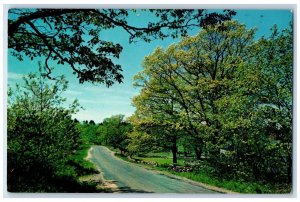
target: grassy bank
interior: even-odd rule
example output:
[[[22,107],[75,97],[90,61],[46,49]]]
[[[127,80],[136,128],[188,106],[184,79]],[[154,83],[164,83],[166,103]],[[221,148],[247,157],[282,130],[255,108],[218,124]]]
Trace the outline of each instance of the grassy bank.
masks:
[[[91,145],[81,145],[77,151],[69,158],[67,165],[65,165],[61,172],[58,175],[62,184],[61,185],[62,189],[58,192],[78,192],[89,193],[98,192],[100,191],[96,188],[98,184],[92,181],[81,180],[82,177],[91,176],[98,174],[98,172],[94,165],[89,161],[86,158],[89,149]]]
[[[23,178],[20,180],[22,183],[17,184],[15,188],[7,191],[11,192],[34,192],[61,193],[87,193],[100,192],[97,188],[97,183],[90,181],[83,181],[79,179],[83,176],[90,176],[94,175],[98,173],[93,164],[85,159],[90,145],[82,145],[78,150],[62,163],[60,165],[56,170],[52,169],[51,165],[46,165],[40,164],[35,166],[36,172],[27,173],[27,178]],[[43,170],[43,175],[39,174]],[[39,176],[37,177],[33,175]]]
[[[148,156],[142,157],[134,157],[132,160],[127,157],[123,156],[119,153],[115,155],[124,160],[139,164],[147,168],[157,170],[167,174],[172,174],[177,176],[186,178],[191,180],[209,185],[218,187],[235,192],[242,193],[251,194],[255,194],[266,193],[271,194],[286,193],[284,194],[290,193],[291,189],[289,185],[282,184],[278,185],[270,184],[265,184],[253,182],[240,181],[235,179],[227,180],[219,179],[209,174],[204,170],[196,173],[192,171],[190,172],[178,172],[174,171],[169,168],[170,164],[172,164],[172,159],[166,155],[162,155],[162,157],[158,157],[162,154],[161,153],[154,155],[152,154]],[[182,166],[184,165],[184,158],[179,158],[177,165]]]
[[[91,145],[85,144],[87,145],[82,145],[70,159],[74,166],[78,175],[80,176],[92,174],[98,173],[96,168],[90,161],[86,160],[86,158],[88,154],[88,150],[90,149]]]

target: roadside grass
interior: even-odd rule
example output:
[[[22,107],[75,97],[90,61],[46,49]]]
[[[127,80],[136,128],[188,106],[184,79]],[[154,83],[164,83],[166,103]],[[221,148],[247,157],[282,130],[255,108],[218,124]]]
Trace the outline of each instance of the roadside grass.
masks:
[[[155,162],[160,166],[164,166],[172,164],[172,158],[167,158],[151,157],[135,157],[134,159],[146,162]],[[184,160],[182,159],[178,159],[177,165],[184,165]]]
[[[140,157],[151,157],[166,158],[172,158],[172,154],[169,152],[152,152],[148,153],[143,156]]]
[[[269,184],[265,184],[253,182],[249,182],[241,181],[235,179],[229,180],[225,180],[219,179],[203,171],[195,173],[196,172],[176,172],[172,170],[168,169],[168,166],[172,164],[172,158],[158,157],[161,153],[145,155],[146,157],[138,157],[134,156],[133,159],[128,159],[130,158],[124,156],[117,152],[116,151],[116,156],[126,161],[136,163],[144,167],[160,171],[164,173],[171,174],[205,184],[222,188],[235,192],[249,194],[259,194],[263,193],[272,194],[289,194],[291,191],[291,186],[286,184],[277,185]],[[156,162],[158,165],[144,164],[139,163],[135,160],[141,160],[145,162]],[[184,159],[179,159],[177,165],[184,165]],[[155,157],[147,157],[148,156],[157,156]]]
[[[99,183],[92,181],[84,181],[80,179],[83,176],[92,176],[98,173],[98,172],[92,163],[84,159],[86,156],[91,145],[83,145],[73,154],[67,159],[67,162],[62,163],[55,171],[51,170],[51,166],[40,165],[44,170],[45,175],[41,176],[38,181],[33,178],[30,179],[21,184],[17,185],[21,188],[17,188],[23,192],[38,192],[61,193],[93,193],[104,192],[107,190],[100,190],[96,187]]]
[[[95,193],[100,191],[97,188],[98,183],[97,183],[93,181],[84,180],[80,180],[89,176],[93,176],[99,174],[99,173],[94,165],[89,161],[86,158],[88,151],[91,146],[92,145],[86,144],[82,145],[81,145],[79,149],[69,158],[68,162],[61,171],[58,175],[59,182],[63,188],[63,192],[68,192],[91,193]]]
[[[191,173],[179,172],[169,171],[166,169],[163,170],[172,174],[190,179],[194,181],[200,182],[206,184],[224,188],[235,192],[242,193],[248,193],[246,194],[253,193],[271,193],[271,190],[265,186],[256,183],[242,182],[234,180],[227,181],[225,180],[220,180],[208,175],[205,173],[199,173],[189,172]]]
[[[93,174],[97,173],[97,170],[95,166],[89,161],[85,159],[88,154],[88,150],[90,149],[91,145],[87,144],[83,145],[82,145],[79,150],[77,150],[75,154],[71,157],[71,163],[73,167],[75,167],[77,174],[80,176],[86,175]]]
[[[236,179],[228,180],[219,179],[203,171],[198,173],[192,172],[176,172],[168,169],[164,167],[165,168],[159,168],[159,170],[178,176],[187,178],[188,179],[206,184],[214,186],[219,187],[232,191],[240,193],[249,194],[287,194],[291,193],[291,186],[287,185],[288,184],[277,185],[269,184],[265,184],[254,182],[250,182],[240,181]]]

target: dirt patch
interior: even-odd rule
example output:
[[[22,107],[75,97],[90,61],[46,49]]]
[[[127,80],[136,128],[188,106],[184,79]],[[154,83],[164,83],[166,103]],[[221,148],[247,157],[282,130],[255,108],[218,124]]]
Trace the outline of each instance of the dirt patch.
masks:
[[[112,190],[116,190],[117,192],[118,188],[118,187],[114,181],[110,180],[105,180],[104,183],[98,188],[103,188]]]
[[[96,189],[100,191],[101,192],[118,192],[118,187],[114,181],[108,180],[104,180],[102,174],[100,173],[101,174],[96,174],[87,176],[83,176],[78,179],[82,182],[96,183]]]
[[[88,151],[88,153],[86,157],[85,156],[85,160],[90,160],[92,157],[92,152],[93,148],[91,147]]]
[[[93,175],[83,176],[78,179],[82,182],[88,182],[100,184],[103,184],[104,182],[102,175],[103,174],[95,174]]]

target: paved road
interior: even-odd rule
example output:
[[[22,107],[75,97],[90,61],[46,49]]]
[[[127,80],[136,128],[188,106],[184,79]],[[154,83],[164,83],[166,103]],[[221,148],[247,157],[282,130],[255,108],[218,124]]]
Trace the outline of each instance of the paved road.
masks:
[[[101,146],[93,146],[90,152],[90,159],[97,167],[101,169],[104,179],[114,181],[117,185],[120,192],[143,193],[198,193],[211,194],[216,192],[203,188],[203,187],[192,184],[186,181],[174,178],[158,173],[154,171],[148,170],[135,164],[125,161],[114,156],[110,150],[105,147]]]

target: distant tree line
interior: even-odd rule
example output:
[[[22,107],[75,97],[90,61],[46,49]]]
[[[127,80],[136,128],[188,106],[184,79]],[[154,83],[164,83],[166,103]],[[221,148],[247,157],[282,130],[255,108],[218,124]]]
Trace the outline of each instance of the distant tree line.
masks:
[[[128,135],[132,130],[132,125],[126,120],[124,115],[118,114],[120,115],[114,115],[108,118],[105,118],[102,123],[97,124],[92,120],[88,121],[84,121],[78,124],[77,126],[79,130],[81,135],[81,139],[84,141],[83,144],[92,144],[105,145],[110,146],[116,149],[120,150],[121,154],[126,155],[128,154],[127,143],[128,145]]]

